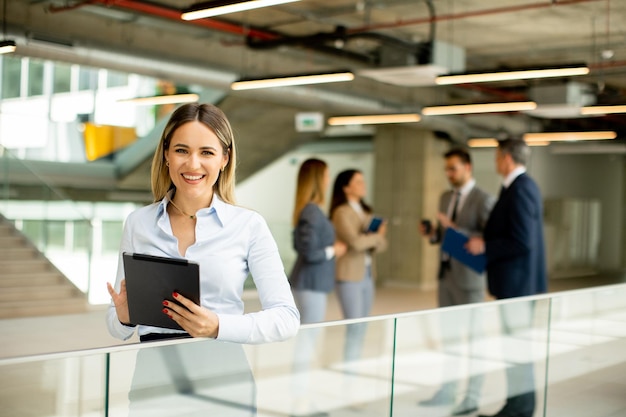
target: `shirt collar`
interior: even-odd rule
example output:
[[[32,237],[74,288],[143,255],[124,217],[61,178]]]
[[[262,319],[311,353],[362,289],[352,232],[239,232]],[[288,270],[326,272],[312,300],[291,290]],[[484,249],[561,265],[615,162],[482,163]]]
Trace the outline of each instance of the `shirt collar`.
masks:
[[[455,192],[459,192],[462,196],[467,195],[474,187],[476,183],[476,181],[473,177],[467,183],[460,188],[455,188],[454,190]]]
[[[518,166],[505,177],[502,184],[506,188],[508,188],[513,182],[516,178],[526,172],[526,168],[523,166]]]
[[[362,213],[363,211],[363,209],[360,203],[355,201],[350,201],[349,199],[348,204],[358,213]]]
[[[209,207],[202,209],[197,212],[197,216],[201,217],[215,213],[217,218],[221,225],[223,227],[230,217],[229,215],[228,204],[226,203],[214,192],[211,204]],[[161,201],[159,204],[157,215],[159,217],[165,213],[167,205],[175,190],[170,190],[167,194]]]

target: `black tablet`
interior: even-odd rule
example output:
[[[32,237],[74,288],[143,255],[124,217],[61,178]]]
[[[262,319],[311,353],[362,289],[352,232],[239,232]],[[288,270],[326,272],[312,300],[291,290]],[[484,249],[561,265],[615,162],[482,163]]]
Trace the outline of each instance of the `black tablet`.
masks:
[[[182,330],[176,322],[163,313],[163,300],[175,302],[171,293],[177,292],[199,305],[200,301],[199,264],[183,259],[169,258],[143,254],[136,254],[123,253],[123,259],[130,319],[131,324],[137,324]]]

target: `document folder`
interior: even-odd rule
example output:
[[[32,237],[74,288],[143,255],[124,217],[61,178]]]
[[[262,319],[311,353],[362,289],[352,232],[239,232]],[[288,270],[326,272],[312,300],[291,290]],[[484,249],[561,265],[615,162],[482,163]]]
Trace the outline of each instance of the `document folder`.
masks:
[[[469,239],[467,236],[452,228],[447,228],[442,243],[442,250],[447,253],[453,258],[464,264],[478,273],[482,273],[485,271],[486,263],[486,257],[484,254],[476,255],[469,253],[465,247],[465,245]]]

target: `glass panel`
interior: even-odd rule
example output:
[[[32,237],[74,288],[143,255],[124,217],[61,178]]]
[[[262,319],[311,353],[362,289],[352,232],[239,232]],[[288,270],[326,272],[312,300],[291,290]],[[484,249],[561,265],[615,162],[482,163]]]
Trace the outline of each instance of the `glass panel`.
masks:
[[[346,416],[353,415],[377,417],[390,415],[391,381],[393,338],[393,318],[355,322],[351,324],[335,323],[331,325],[304,325],[296,338],[279,344],[245,346],[255,379],[258,393],[257,403],[259,416]]]
[[[398,319],[397,328],[394,383],[393,416],[420,415],[447,416],[461,408],[493,415],[505,406],[520,413],[543,409],[548,326],[548,300],[533,301],[511,300],[485,304],[465,306],[461,308],[443,308],[427,314],[418,314]]]
[[[110,388],[109,416],[145,416],[166,415],[171,417],[182,416],[212,416],[229,417],[254,415],[255,405],[255,384],[249,364],[242,346],[238,344],[219,342],[212,340],[194,340],[181,343],[144,343],[138,351],[112,352],[110,364]]]
[[[67,64],[61,63],[55,63],[54,70],[53,93],[59,93],[70,92],[71,86],[71,66]]]
[[[2,56],[2,97],[3,99],[20,97],[21,73],[21,58],[6,56]]]
[[[84,216],[79,206],[60,191],[52,188],[23,161],[16,158],[5,148],[1,148],[2,154],[0,161],[0,181],[4,197],[0,202],[0,216],[15,222],[18,230],[6,230],[16,242],[16,246],[29,244],[22,243],[24,234],[46,258],[38,257],[37,262],[19,262],[19,271],[32,273],[36,271],[46,272],[46,279],[57,281],[59,275],[50,273],[50,262],[68,279],[84,292],[90,288],[90,278],[91,245],[85,245],[85,241],[91,237],[91,223]],[[84,249],[79,251],[75,243],[82,243]],[[78,237],[78,241],[73,240]]]
[[[59,359],[51,359],[11,364],[0,364],[0,404],[2,404],[0,415],[8,417],[52,417],[105,416],[105,354],[88,356],[78,356]]]
[[[550,355],[549,360],[547,410],[546,416],[555,417],[567,415],[577,417],[589,416],[604,417],[614,417],[626,415],[626,398],[624,394],[624,376],[626,372],[626,286],[621,285],[595,289],[591,291],[574,291],[555,296],[553,300],[551,313],[552,321],[550,332]]]
[[[34,96],[43,95],[44,91],[44,63],[45,62],[33,59],[29,59],[28,82],[28,96]]]

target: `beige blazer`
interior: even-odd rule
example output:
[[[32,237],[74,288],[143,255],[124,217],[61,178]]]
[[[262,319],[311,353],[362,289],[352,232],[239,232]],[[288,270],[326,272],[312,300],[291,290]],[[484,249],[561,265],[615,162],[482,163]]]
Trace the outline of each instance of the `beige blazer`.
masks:
[[[336,272],[335,276],[338,281],[358,281],[362,280],[365,274],[365,257],[368,252],[372,255],[375,253],[383,251],[387,248],[387,241],[385,237],[375,233],[365,233],[366,228],[373,216],[367,213],[364,219],[347,203],[336,208],[331,219],[335,228],[337,239],[344,242],[348,247],[347,252],[336,260]],[[374,256],[372,256],[372,278],[375,279],[375,267]]]

